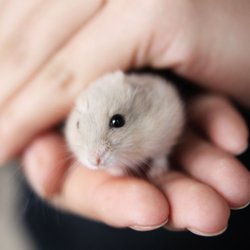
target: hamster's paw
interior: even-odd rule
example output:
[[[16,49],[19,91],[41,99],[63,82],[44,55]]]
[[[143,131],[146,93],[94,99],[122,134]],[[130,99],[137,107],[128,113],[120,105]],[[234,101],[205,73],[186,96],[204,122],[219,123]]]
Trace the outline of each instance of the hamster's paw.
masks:
[[[106,171],[110,174],[114,176],[118,176],[117,177],[126,175],[125,171],[124,170],[124,169],[116,167],[109,167],[111,168],[107,168]]]
[[[167,172],[168,168],[168,161],[166,157],[167,156],[163,156],[152,160],[152,164],[148,174],[149,179],[153,180],[160,177],[165,173]]]

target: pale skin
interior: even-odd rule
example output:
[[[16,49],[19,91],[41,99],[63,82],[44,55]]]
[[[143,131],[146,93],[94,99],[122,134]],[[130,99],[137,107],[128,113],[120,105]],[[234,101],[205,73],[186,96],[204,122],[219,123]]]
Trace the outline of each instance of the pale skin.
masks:
[[[4,162],[12,158],[19,152],[23,151],[23,168],[28,180],[35,191],[41,196],[59,208],[118,227],[129,227],[139,230],[151,230],[163,225],[174,230],[188,230],[201,235],[213,235],[221,233],[226,227],[231,208],[239,208],[245,206],[250,200],[250,174],[235,157],[247,147],[248,132],[243,119],[228,99],[229,97],[250,108],[250,56],[246,52],[249,47],[250,3],[246,0],[233,1],[223,0],[219,1],[213,0],[196,1],[186,0],[116,1],[89,0],[61,1],[27,0],[20,5],[20,1],[0,0],[0,71],[1,81],[0,104],[0,161]],[[62,137],[50,128],[65,118],[79,92],[92,80],[104,73],[118,69],[125,70],[149,65],[156,68],[170,68],[177,73],[221,94],[209,94],[192,99],[187,106],[190,111],[190,124],[201,131],[204,136],[192,129],[186,133],[184,144],[176,150],[180,172],[172,170],[162,178],[157,187],[144,180],[128,177],[113,177],[104,172],[92,171],[64,160],[68,158]]]

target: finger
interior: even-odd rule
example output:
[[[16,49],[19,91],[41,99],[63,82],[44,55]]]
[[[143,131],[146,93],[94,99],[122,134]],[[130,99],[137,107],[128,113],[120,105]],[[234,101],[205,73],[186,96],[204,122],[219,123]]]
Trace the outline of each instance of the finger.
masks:
[[[75,37],[71,43],[53,59],[47,65],[36,79],[14,98],[4,110],[0,116],[1,123],[0,124],[0,161],[5,161],[20,150],[34,135],[41,131],[46,129],[53,124],[64,118],[71,107],[74,100],[81,90],[92,80],[101,74],[107,71],[111,71],[119,68],[124,69],[130,64],[141,32],[141,26],[135,29],[131,29],[135,20],[130,16],[138,16],[134,13],[130,13],[130,9],[122,9],[120,5],[116,1],[112,1],[110,5],[107,5],[95,19]],[[120,26],[115,25],[113,20],[119,20]]]
[[[209,95],[205,94],[197,97],[191,100],[188,105],[188,116],[192,125],[199,129],[216,145],[225,150],[231,153],[235,154],[239,154],[243,152],[247,148],[248,144],[248,130],[245,121],[233,105],[224,97],[211,94]]]
[[[163,177],[161,181],[161,186],[167,197],[170,205],[170,214],[169,221],[166,227],[176,230],[182,230],[187,229],[196,234],[206,236],[212,236],[217,235],[224,231],[227,227],[228,219],[230,211],[224,199],[208,186],[200,183],[179,173],[173,171]]]
[[[24,4],[24,10],[20,10],[20,1],[14,1],[9,7],[6,12],[6,17],[2,25],[4,28],[2,38],[0,44],[0,72],[2,85],[0,95],[0,108],[4,108],[5,103],[13,95],[29,80],[31,80],[34,75],[45,62],[65,43],[67,39],[75,33],[83,24],[87,22],[102,5],[104,1],[100,0],[90,1],[84,1],[77,0],[73,1],[61,1],[60,4],[56,1],[29,1]]]
[[[42,197],[50,197],[54,195],[58,192],[60,192],[60,188],[64,179],[64,176],[67,172],[69,166],[71,162],[71,160],[67,153],[67,149],[65,144],[62,138],[58,134],[54,133],[47,133],[49,134],[44,134],[36,138],[36,140],[29,145],[24,154],[23,158],[23,162],[25,174],[27,178],[32,184],[33,189]],[[57,160],[56,163],[54,158],[50,156],[55,154]]]
[[[243,207],[250,202],[250,173],[240,162],[231,155],[215,147],[203,139],[192,133],[189,133],[181,145],[176,149],[175,156],[176,162],[191,176],[215,189],[228,203],[230,207],[235,208]]]
[[[76,165],[65,174],[66,167],[61,164],[63,158],[67,157],[67,151],[62,147],[63,139],[53,134],[48,134],[41,137],[31,145],[24,157],[24,167],[26,175],[32,187],[43,197],[59,208],[70,211],[74,213],[118,227],[131,227],[137,230],[151,230],[160,226],[165,223],[168,217],[168,205],[165,197],[157,188],[143,180],[127,177],[113,177],[105,172],[89,170],[78,165]],[[56,189],[57,193],[53,193]],[[52,184],[55,187],[51,188]]]
[[[2,14],[4,11],[8,2],[4,0],[0,0],[0,14],[2,17]]]
[[[21,2],[17,0],[13,0],[11,1],[1,1],[0,4],[0,38],[1,36],[0,44],[1,50],[0,48],[1,54],[3,51],[2,46],[11,35],[12,34],[23,26],[25,22],[33,16],[37,11],[43,5],[44,1],[40,0],[28,0]]]

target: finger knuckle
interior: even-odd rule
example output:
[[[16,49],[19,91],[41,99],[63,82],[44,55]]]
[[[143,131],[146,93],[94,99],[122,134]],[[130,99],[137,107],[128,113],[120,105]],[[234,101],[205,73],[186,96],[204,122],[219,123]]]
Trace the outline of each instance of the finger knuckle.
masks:
[[[75,88],[76,74],[64,63],[51,63],[53,64],[49,65],[47,69],[46,69],[43,77],[45,82],[49,83],[50,89],[51,89],[57,93],[65,95],[65,94],[70,95]]]

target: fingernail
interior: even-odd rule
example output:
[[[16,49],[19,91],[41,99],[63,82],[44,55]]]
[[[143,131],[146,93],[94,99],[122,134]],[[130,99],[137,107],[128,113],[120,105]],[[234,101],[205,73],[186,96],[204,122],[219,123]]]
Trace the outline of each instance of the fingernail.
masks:
[[[142,225],[144,226],[140,225],[135,225],[128,227],[130,228],[137,231],[149,231],[154,230],[160,228],[165,225],[168,221],[168,219],[166,220],[162,223],[157,225],[148,225],[146,226]]]
[[[249,202],[244,205],[240,207],[234,207],[230,209],[234,210],[240,210],[245,208],[249,206],[250,202]]]
[[[214,233],[210,233],[202,232],[198,230],[190,228],[187,228],[187,230],[195,234],[200,236],[211,237],[220,235],[226,231],[227,229],[227,225],[226,227],[219,231]]]

